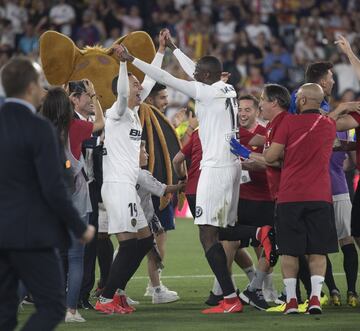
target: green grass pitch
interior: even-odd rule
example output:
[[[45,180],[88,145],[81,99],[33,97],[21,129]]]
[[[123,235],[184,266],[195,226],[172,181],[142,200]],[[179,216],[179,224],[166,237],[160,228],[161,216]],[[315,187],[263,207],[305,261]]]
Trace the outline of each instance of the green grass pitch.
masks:
[[[167,255],[162,279],[164,284],[179,293],[181,299],[175,303],[160,305],[152,305],[150,298],[143,296],[147,282],[145,262],[144,262],[128,285],[127,294],[132,298],[140,301],[137,311],[130,315],[121,315],[105,316],[93,311],[80,311],[87,323],[61,324],[57,330],[69,331],[76,330],[99,331],[112,330],[139,330],[143,331],[156,330],[172,331],[179,330],[207,330],[240,330],[244,331],[257,330],[296,331],[300,330],[319,331],[353,331],[360,330],[360,308],[351,308],[346,306],[345,298],[346,294],[346,283],[342,267],[342,254],[340,253],[331,256],[336,282],[343,295],[343,307],[325,307],[323,314],[315,317],[308,315],[284,316],[280,313],[270,313],[262,312],[245,305],[244,312],[239,314],[205,315],[201,314],[201,310],[205,308],[204,301],[207,297],[211,288],[213,280],[210,269],[206,261],[198,239],[198,231],[192,220],[186,219],[177,219],[176,230],[169,232],[167,250]],[[236,266],[234,272],[237,285],[242,290],[247,284],[247,279],[241,270]],[[26,306],[19,314],[19,329],[32,311],[31,307]],[[282,288],[279,266],[276,265],[274,279],[278,289]],[[327,287],[323,288],[327,293]]]

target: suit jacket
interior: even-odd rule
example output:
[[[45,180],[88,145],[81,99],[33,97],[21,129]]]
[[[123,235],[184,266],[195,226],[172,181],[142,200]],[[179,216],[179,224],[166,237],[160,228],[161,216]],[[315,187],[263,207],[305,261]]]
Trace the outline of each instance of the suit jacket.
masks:
[[[0,249],[28,249],[54,247],[68,242],[68,229],[72,230],[78,238],[85,232],[86,226],[81,220],[71,201],[71,198],[65,187],[64,178],[59,155],[58,139],[51,123],[43,117],[32,113],[30,109],[24,105],[16,102],[6,102],[0,109],[0,139],[1,143],[0,174]]]

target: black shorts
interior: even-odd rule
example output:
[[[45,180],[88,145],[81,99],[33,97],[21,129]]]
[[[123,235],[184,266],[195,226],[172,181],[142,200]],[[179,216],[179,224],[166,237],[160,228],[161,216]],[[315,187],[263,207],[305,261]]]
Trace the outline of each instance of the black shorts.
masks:
[[[196,201],[196,195],[194,194],[186,194],[186,196],[191,213],[193,217],[194,219],[195,217]]]
[[[275,206],[274,202],[270,201],[257,201],[253,200],[239,199],[238,210],[238,223],[240,224],[261,227],[267,225],[274,226],[274,218]]]
[[[152,199],[154,208],[156,214],[160,220],[161,224],[165,231],[174,230],[175,228],[174,212],[174,208],[171,200],[168,205],[162,210],[161,211],[159,210],[160,202],[160,198],[152,195]]]
[[[275,206],[274,202],[270,201],[257,201],[253,200],[239,199],[238,210],[238,224],[260,227],[267,225],[274,225],[274,211]],[[241,240],[240,248],[248,247],[250,245],[254,247],[258,247],[261,243],[259,241],[250,239],[246,240]]]
[[[360,237],[360,185],[358,185],[355,193],[354,196],[352,204],[351,219],[351,235],[355,237]]]
[[[280,203],[277,205],[275,223],[277,243],[280,254],[285,255],[298,256],[308,254],[324,254],[333,253],[338,251],[338,243],[334,217],[334,212],[332,204],[322,201],[311,201],[307,202],[298,202]]]

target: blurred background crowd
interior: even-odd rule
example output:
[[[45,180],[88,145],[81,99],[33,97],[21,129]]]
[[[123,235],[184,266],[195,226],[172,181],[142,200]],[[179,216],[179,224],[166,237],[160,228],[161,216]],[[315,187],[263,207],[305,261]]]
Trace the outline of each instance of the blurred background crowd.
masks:
[[[354,0],[185,0],[57,0],[0,0],[0,68],[12,55],[21,53],[38,60],[38,39],[42,32],[52,28],[67,35],[80,47],[99,44],[109,48],[117,38],[132,31],[145,30],[153,37],[156,45],[159,31],[163,28],[169,29],[179,47],[195,60],[205,54],[211,54],[220,57],[224,64],[224,70],[232,73],[229,82],[235,86],[240,94],[247,93],[258,94],[265,82],[273,82],[285,85],[291,90],[302,83],[306,66],[310,61],[329,60],[335,64],[334,69],[336,84],[334,91],[335,100],[349,101],[359,99],[360,91],[359,81],[347,60],[338,51],[334,42],[338,34],[344,35],[350,42],[356,54],[360,53],[360,1]],[[168,110],[169,114],[188,103],[187,97],[170,89]],[[186,77],[178,65],[177,61],[170,61],[170,53],[166,59],[165,69],[182,79]]]

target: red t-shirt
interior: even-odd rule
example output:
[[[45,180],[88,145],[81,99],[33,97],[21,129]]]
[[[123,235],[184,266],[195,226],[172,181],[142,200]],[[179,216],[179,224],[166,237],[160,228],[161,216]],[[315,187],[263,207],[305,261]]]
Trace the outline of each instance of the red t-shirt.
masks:
[[[191,164],[188,170],[188,179],[186,187],[185,193],[195,195],[197,187],[200,174],[200,163],[202,159],[202,148],[199,136],[198,130],[195,130],[191,136],[189,141],[181,150],[187,159],[191,160]]]
[[[356,135],[356,166],[359,171],[360,169],[360,127],[357,127],[355,131]],[[353,112],[351,112],[350,114],[360,125],[360,114]]]
[[[70,124],[69,133],[70,145],[71,151],[74,157],[79,160],[80,159],[82,143],[86,140],[90,138],[93,130],[93,123],[77,119],[73,119]]]
[[[272,200],[276,200],[280,182],[281,170],[282,169],[268,166],[266,168],[266,172],[270,193]],[[272,121],[267,124],[266,129],[266,135],[265,148],[269,148],[273,140],[273,138],[280,124],[283,120],[285,118],[292,115],[285,111],[280,112]]]
[[[266,173],[265,171],[249,171],[249,174],[251,181],[247,183],[241,184],[240,189],[240,199],[252,200],[259,201],[270,201],[272,200],[269,189]],[[248,144],[252,137],[253,137],[257,134],[264,136],[266,136],[266,128],[260,125],[256,125],[258,126],[251,132],[243,128],[240,128],[240,139],[241,143],[254,152],[259,153],[263,153],[263,146],[251,146]]]
[[[333,144],[336,134],[336,126],[335,121],[318,113],[304,113],[297,116],[289,116],[284,119],[274,135],[273,142],[285,145],[284,159],[278,196],[278,202],[326,201],[332,204],[332,197],[331,184],[329,170]],[[321,119],[311,132],[308,132],[313,125],[321,115]],[[292,146],[304,133],[308,134],[297,144]]]

